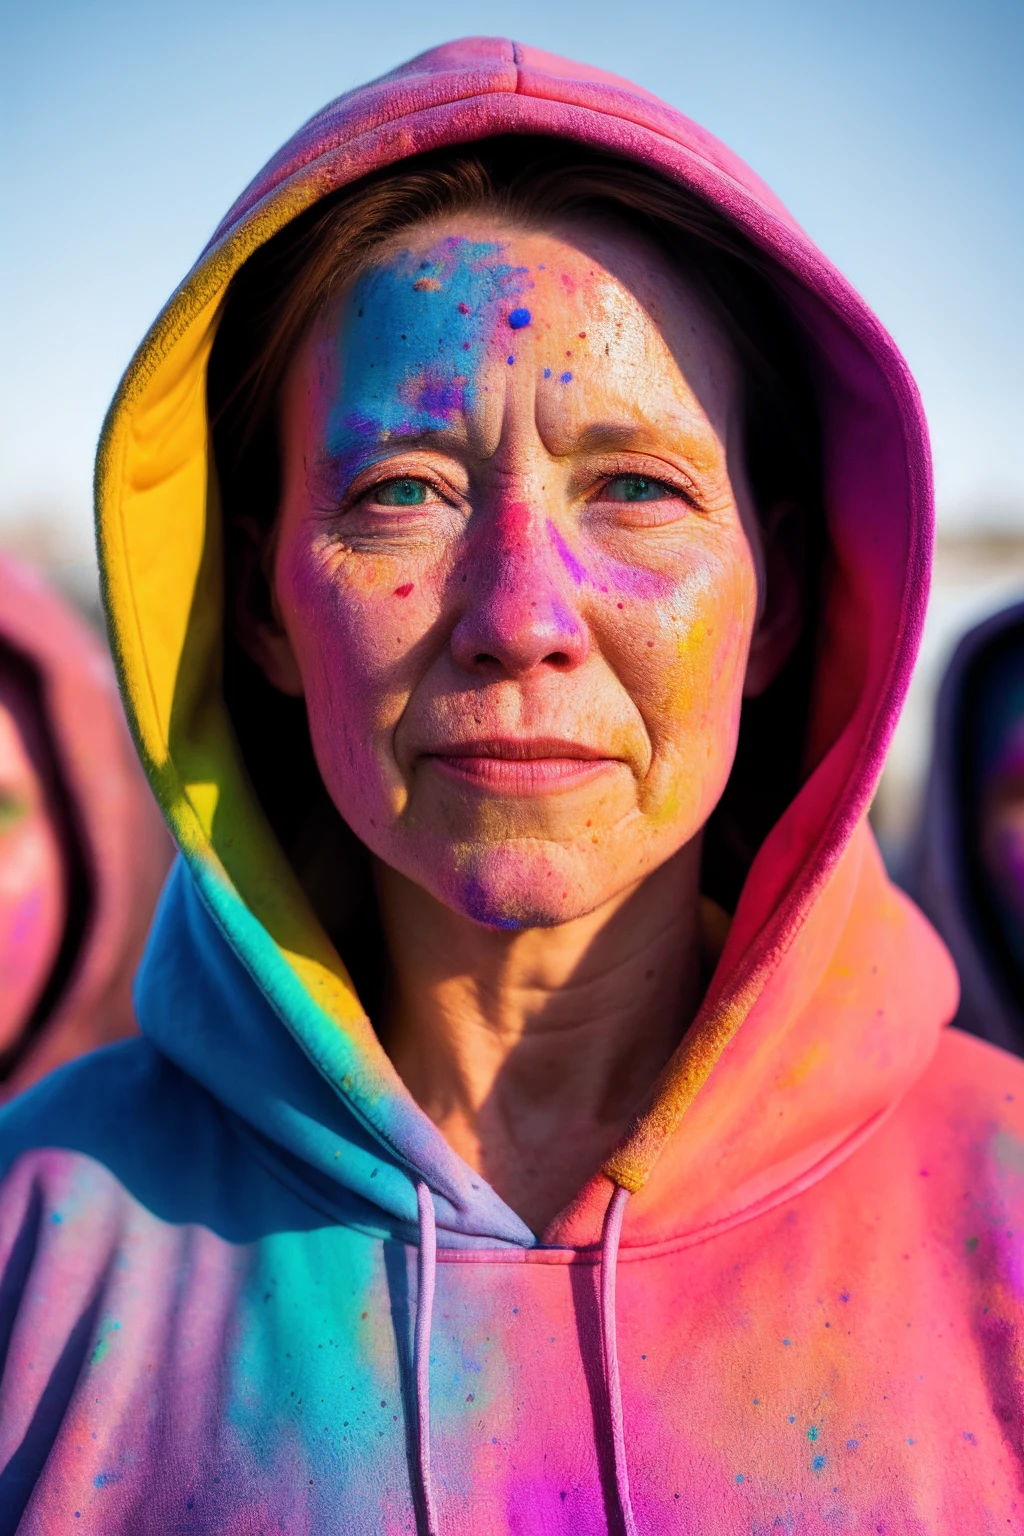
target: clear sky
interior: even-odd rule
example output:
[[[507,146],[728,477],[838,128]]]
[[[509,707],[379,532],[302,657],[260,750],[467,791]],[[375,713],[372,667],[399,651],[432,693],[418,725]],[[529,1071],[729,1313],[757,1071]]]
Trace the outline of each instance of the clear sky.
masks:
[[[137,342],[236,194],[283,139],[327,100],[445,38],[475,33],[508,35],[630,76],[705,124],[753,164],[872,304],[904,350],[921,386],[933,429],[940,510],[947,523],[977,517],[1024,522],[1024,4],[1019,0],[815,0],[432,0],[174,0],[34,0],[5,7],[0,123],[3,163],[0,522],[39,510],[60,518],[74,542],[88,537],[91,461],[105,406]]]

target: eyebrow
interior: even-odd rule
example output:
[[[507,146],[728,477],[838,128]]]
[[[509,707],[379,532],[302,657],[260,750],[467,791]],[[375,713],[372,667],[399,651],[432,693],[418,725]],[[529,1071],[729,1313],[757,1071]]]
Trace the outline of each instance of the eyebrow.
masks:
[[[573,451],[610,451],[626,449],[636,444],[638,439],[643,440],[646,435],[644,428],[641,424],[633,422],[599,422],[587,426],[579,433],[573,445]]]
[[[583,429],[565,452],[571,454],[578,452],[638,452],[659,453],[661,441],[657,424],[646,421],[616,421],[595,422]],[[710,424],[698,420],[686,412],[687,419],[673,424],[673,433],[676,448],[683,450],[688,458],[696,457],[695,462],[699,462]]]

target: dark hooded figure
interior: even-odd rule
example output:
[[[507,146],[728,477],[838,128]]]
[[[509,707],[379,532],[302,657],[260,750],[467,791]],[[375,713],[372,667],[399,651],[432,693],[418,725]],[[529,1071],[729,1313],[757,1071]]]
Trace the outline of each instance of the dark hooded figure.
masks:
[[[962,638],[948,667],[938,696],[933,750],[920,829],[908,855],[903,884],[934,923],[956,961],[962,990],[955,1025],[1019,1055],[1024,1055],[1024,602],[992,615]]]

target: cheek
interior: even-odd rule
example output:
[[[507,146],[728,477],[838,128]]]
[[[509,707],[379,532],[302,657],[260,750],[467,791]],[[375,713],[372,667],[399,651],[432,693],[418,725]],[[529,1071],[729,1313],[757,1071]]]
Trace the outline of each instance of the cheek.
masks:
[[[44,814],[36,812],[0,838],[0,1050],[12,1040],[33,1005],[55,961],[63,930],[64,904],[61,855],[58,842]]]
[[[652,739],[652,764],[642,790],[643,809],[658,819],[684,816],[699,825],[709,814],[722,790],[735,751],[747,658],[756,610],[756,579],[749,553],[738,549],[695,558],[667,597],[622,606],[627,617],[636,682],[632,691]]]
[[[285,625],[297,657],[303,683],[311,734],[320,769],[337,806],[347,820],[355,817],[354,801],[394,800],[403,792],[393,752],[393,734],[425,664],[425,640],[436,622],[440,603],[440,584],[431,570],[420,568],[414,558],[358,554],[332,546],[324,550],[306,550],[278,564],[278,588]]]

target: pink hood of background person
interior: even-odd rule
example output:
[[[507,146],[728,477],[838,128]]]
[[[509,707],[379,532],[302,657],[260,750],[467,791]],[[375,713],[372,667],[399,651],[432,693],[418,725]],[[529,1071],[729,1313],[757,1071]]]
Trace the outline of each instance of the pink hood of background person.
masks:
[[[68,1066],[0,1116],[1,1335],[11,1340],[0,1382],[0,1472],[18,1536],[64,1531],[242,1533],[550,1533],[946,1536],[1021,1530],[1024,1501],[1024,1067],[945,1025],[956,1011],[956,974],[933,928],[887,878],[866,817],[918,649],[933,539],[930,464],[924,414],[904,361],[878,321],[758,178],[701,127],[630,83],[500,38],[446,44],[330,104],[294,136],[237,202],[144,341],[110,409],[96,491],[105,596],[123,695],[146,769],[182,853],[162,900],[135,994],[143,1036]],[[827,543],[800,783],[753,858],[704,1003],[625,1139],[539,1236],[452,1149],[395,1072],[252,787],[266,732],[244,754],[221,688],[224,627],[220,521],[210,461],[205,370],[228,282],[254,251],[324,195],[426,150],[509,134],[549,135],[614,151],[698,192],[757,246],[805,341],[821,422]]]
[[[58,779],[66,827],[54,826],[61,868],[47,870],[47,880],[60,888],[39,893],[39,904],[49,905],[60,924],[55,950],[28,999],[0,1021],[5,1033],[0,1103],[74,1056],[135,1032],[131,987],[159,890],[170,862],[171,849],[150,792],[139,770],[104,645],[28,565],[0,554],[0,647],[29,667],[38,690],[37,729],[42,733]],[[35,950],[17,925],[3,925],[3,942]],[[61,970],[55,995],[46,998],[55,965]]]

